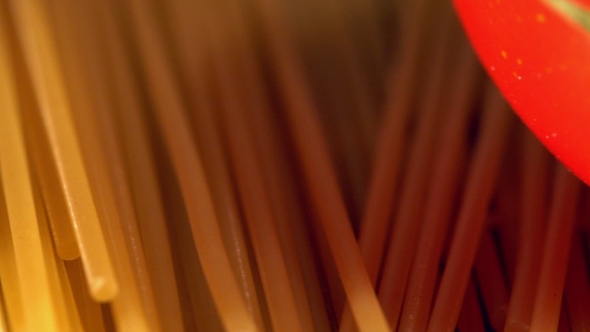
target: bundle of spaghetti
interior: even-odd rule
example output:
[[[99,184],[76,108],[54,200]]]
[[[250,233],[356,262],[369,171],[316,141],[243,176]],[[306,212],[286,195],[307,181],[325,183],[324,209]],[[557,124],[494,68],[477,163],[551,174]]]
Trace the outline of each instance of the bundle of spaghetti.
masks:
[[[590,328],[590,287],[588,242],[590,191],[550,154],[518,120],[480,67],[447,1],[321,0],[81,0],[0,0],[0,331],[432,331],[583,331]]]

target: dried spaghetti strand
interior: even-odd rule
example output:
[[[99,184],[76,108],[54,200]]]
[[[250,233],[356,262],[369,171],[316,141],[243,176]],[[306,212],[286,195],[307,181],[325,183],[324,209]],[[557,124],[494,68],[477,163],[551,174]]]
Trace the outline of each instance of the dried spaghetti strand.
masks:
[[[253,88],[245,94],[254,97],[252,109],[253,115],[254,130],[260,151],[260,155],[266,175],[266,183],[276,219],[279,238],[289,260],[287,266],[293,285],[299,312],[312,318],[312,326],[307,326],[315,331],[326,331],[330,330],[324,302],[322,296],[310,241],[306,221],[301,212],[301,202],[296,196],[294,180],[288,172],[289,168],[286,158],[282,155],[283,147],[279,144],[280,140],[277,129],[271,122],[270,106],[264,100],[266,96],[262,89],[261,77],[257,77],[256,68],[252,62],[252,58],[250,62],[246,76],[255,79],[251,84],[247,85],[246,89]],[[253,55],[253,51],[249,51],[249,55]]]
[[[429,29],[428,25],[429,19],[426,0],[411,1],[411,7],[405,21],[408,27],[405,43],[401,49],[402,53],[393,68],[392,74],[387,83],[387,96],[382,127],[378,135],[373,164],[369,181],[366,202],[359,233],[359,244],[368,273],[372,283],[376,283],[385,251],[388,229],[387,223],[390,219],[392,211],[392,202],[396,200],[397,189],[396,182],[399,176],[406,127],[411,114],[411,104],[415,89],[419,89],[419,72],[422,50],[427,43],[424,39]]]
[[[564,302],[561,307],[561,312],[559,316],[559,321],[557,331],[560,332],[572,332],[571,324],[568,315],[568,309],[566,303]]]
[[[209,35],[213,40],[224,41],[226,54],[212,55],[217,59],[226,59],[227,63],[224,68],[233,67],[229,62],[234,61],[234,82],[244,82],[233,87],[235,96],[241,103],[232,105],[235,113],[242,112],[250,121],[239,121],[238,123],[248,124],[243,132],[250,132],[250,139],[254,148],[248,148],[258,160],[259,175],[265,188],[270,210],[272,214],[284,260],[300,322],[304,331],[329,329],[325,309],[320,307],[315,315],[319,320],[314,322],[311,306],[315,301],[324,302],[317,290],[317,286],[309,288],[316,291],[314,299],[305,285],[303,266],[306,257],[299,255],[310,254],[309,249],[305,251],[304,247],[309,247],[310,243],[304,239],[296,242],[296,234],[303,232],[304,222],[302,218],[293,218],[301,215],[295,211],[298,207],[290,207],[288,202],[295,202],[288,198],[289,185],[280,173],[282,167],[286,168],[286,161],[280,162],[283,147],[279,145],[280,137],[273,127],[269,98],[265,91],[260,66],[255,58],[254,41],[249,32],[253,30],[247,24],[243,10],[237,2],[229,1],[222,10],[229,18],[209,21]],[[225,28],[212,22],[228,22]],[[229,81],[224,81],[228,90],[232,88]],[[227,132],[239,132],[228,127]],[[267,299],[272,316],[273,308]],[[309,261],[307,269],[314,269]],[[221,77],[226,75],[218,75],[221,84]],[[254,175],[251,169],[249,176]],[[219,96],[224,100],[230,99]],[[264,196],[255,196],[259,199]],[[243,105],[241,109],[238,105]]]
[[[480,307],[477,291],[474,279],[471,278],[467,287],[460,314],[458,319],[457,326],[459,332],[481,332],[486,331],[484,325],[482,313]]]
[[[44,198],[53,237],[59,257],[65,260],[72,260],[80,257],[80,251],[76,239],[71,216],[68,212],[67,205],[63,191],[47,140],[45,139],[46,133],[43,128],[42,121],[37,113],[37,108],[33,102],[35,97],[32,91],[23,92],[29,99],[28,103],[30,108],[22,112],[27,139],[29,146],[29,151],[36,176],[39,178],[40,186]]]
[[[105,48],[109,50],[106,55],[110,70],[106,70],[108,76],[103,78],[113,86],[113,105],[108,111],[112,114],[106,120],[113,123],[121,148],[120,152],[129,183],[132,198],[146,259],[150,262],[147,266],[150,275],[160,319],[167,331],[183,331],[182,318],[178,289],[172,259],[167,227],[162,204],[162,199],[156,173],[153,154],[151,150],[146,124],[142,114],[142,106],[137,85],[134,81],[131,65],[125,56],[122,41],[112,22],[112,17],[104,14],[98,16],[100,20],[99,24],[105,40]]]
[[[0,298],[0,332],[5,332],[10,331],[6,314],[6,305],[3,298]]]
[[[441,25],[439,35],[432,50],[435,55],[429,74],[430,80],[426,84],[421,112],[418,116],[418,123],[411,144],[405,173],[399,196],[399,206],[393,217],[389,244],[387,248],[378,287],[378,296],[390,326],[398,326],[403,302],[410,271],[419,240],[419,233],[424,211],[422,207],[426,200],[428,183],[431,178],[432,163],[441,116],[446,107],[444,99],[447,93],[447,80],[451,71],[448,67],[447,61],[453,58],[454,48],[453,40],[457,27],[451,19],[450,14],[446,14],[444,21]]]
[[[522,170],[522,190],[518,236],[518,249],[515,274],[511,289],[511,294],[508,306],[505,328],[507,332],[529,331],[530,321],[534,304],[540,265],[538,254],[542,249],[545,227],[545,220],[547,216],[548,195],[550,186],[550,155],[533,134],[526,130],[524,135]]]
[[[524,126],[520,126],[520,130],[513,130],[508,141],[517,143],[508,146],[500,172],[501,176],[496,186],[495,194],[490,207],[488,215],[488,226],[492,232],[495,243],[498,249],[499,257],[502,262],[503,273],[506,280],[506,285],[511,285],[514,279],[518,242],[518,230],[520,222],[519,214],[521,206],[522,178],[522,157],[523,153],[522,146],[522,133]]]
[[[39,112],[39,108],[28,72],[21,57],[20,62],[14,62],[21,74],[17,77],[23,122],[24,131],[26,138],[29,157],[35,170],[35,177],[41,192],[57,254],[61,259],[72,260],[80,257],[80,253],[73,227],[73,223],[67,207],[62,186],[59,179],[55,163],[48,143],[46,139],[47,135]]]
[[[96,39],[97,33],[92,34],[95,38],[91,39],[83,34],[93,32],[93,18],[84,17],[84,8],[69,7],[66,3],[52,3],[55,8],[56,34],[61,40],[61,52],[64,56],[64,71],[73,106],[77,110],[73,117],[78,130],[84,159],[88,167],[89,184],[96,201],[97,209],[121,286],[120,293],[112,302],[113,312],[117,326],[122,330],[132,328],[137,331],[157,331],[162,329],[152,290],[151,282],[147,273],[145,257],[142,250],[143,244],[138,232],[135,217],[126,188],[127,183],[117,170],[122,168],[121,159],[113,152],[108,149],[113,147],[112,137],[108,137],[109,126],[101,122],[112,106],[110,96],[105,92],[107,83],[96,72],[105,72],[100,58],[90,56],[93,52],[93,45],[82,42]],[[73,18],[80,18],[82,23],[74,21]]]
[[[554,331],[558,326],[568,261],[576,217],[576,210],[578,198],[582,187],[580,181],[563,166],[559,165],[556,171],[553,194],[550,208],[547,228],[541,260],[541,266],[531,321],[531,331]]]
[[[220,331],[225,330],[212,298],[209,286],[204,276],[202,264],[200,263],[191,228],[178,180],[175,175],[168,158],[158,158],[157,163],[161,184],[163,201],[170,231],[171,247],[173,251],[180,292],[181,301],[187,301],[183,304],[183,316],[185,320],[185,327],[187,331]],[[162,139],[154,140],[155,154],[161,156],[166,156]]]
[[[72,292],[76,306],[78,310],[83,328],[84,331],[93,332],[105,332],[105,325],[103,319],[103,311],[101,305],[93,300],[90,295],[86,284],[82,265],[80,260],[72,260],[70,261],[65,261],[64,266],[68,284]]]
[[[507,287],[500,260],[499,254],[490,230],[485,231],[480,241],[479,249],[475,260],[474,269],[475,277],[477,281],[490,324],[494,330],[499,331],[504,330],[509,296]]]
[[[14,248],[5,202],[4,194],[3,190],[0,190],[0,277],[3,297],[6,308],[6,318],[8,321],[8,326],[14,331],[26,331],[26,323],[25,314],[22,297],[20,289],[21,288],[17,269],[16,258]]]
[[[301,202],[296,196],[295,180],[288,174],[288,170],[293,170],[289,166],[276,122],[272,123],[273,117],[269,96],[265,89],[262,73],[262,68],[256,58],[255,41],[250,32],[254,29],[245,22],[244,7],[237,8],[236,2],[229,1],[228,13],[236,13],[232,20],[236,25],[232,26],[238,46],[244,51],[238,58],[242,63],[243,73],[250,81],[244,80],[242,95],[248,98],[256,144],[259,150],[259,157],[266,177],[265,182],[271,201],[281,244],[284,249],[288,271],[292,283],[297,307],[305,330],[325,331],[329,330],[329,324],[319,283],[310,241],[307,236],[309,231],[301,211]]]
[[[18,28],[18,34],[24,47],[25,58],[31,73],[33,83],[40,105],[40,110],[53,156],[56,161],[59,176],[68,204],[69,212],[75,225],[74,227],[90,290],[94,298],[99,301],[107,301],[115,297],[118,291],[118,286],[90,189],[75,131],[68,96],[57,53],[55,42],[44,5],[40,0],[11,1]]]
[[[73,297],[67,281],[62,279],[63,262],[60,258],[56,256],[56,251],[51,240],[46,212],[37,181],[34,178],[32,187],[35,201],[41,240],[48,271],[48,280],[53,291],[54,305],[60,327],[60,331],[82,331],[82,326],[80,317],[74,303]]]
[[[317,212],[336,266],[358,327],[360,331],[387,331],[389,328],[376,297],[355,239],[335,174],[334,166],[330,158],[326,141],[319,121],[317,112],[304,78],[303,69],[290,42],[279,4],[274,0],[255,1],[261,14],[261,24],[265,31],[274,71],[286,109],[299,160],[301,164],[311,200]]]
[[[244,220],[238,202],[228,160],[221,135],[210,83],[210,61],[206,60],[204,53],[209,53],[206,39],[201,34],[207,30],[202,28],[204,23],[197,15],[204,12],[200,7],[203,3],[193,2],[179,2],[169,1],[170,21],[175,33],[170,37],[176,42],[177,54],[182,69],[180,73],[192,115],[192,120],[195,131],[195,135],[203,156],[203,162],[209,179],[215,179],[210,182],[212,195],[219,221],[220,230],[228,253],[232,269],[242,292],[248,309],[259,327],[264,325],[261,310],[261,305],[257,289],[262,287],[256,284],[253,275],[253,257],[250,257],[250,249],[247,245]]]
[[[318,273],[316,269],[307,226],[300,210],[301,206],[297,204],[299,200],[295,195],[293,179],[285,172],[288,168],[285,160],[263,160],[268,164],[265,168],[268,172],[267,184],[277,217],[277,226],[281,240],[286,248],[286,254],[290,256],[292,267],[288,266],[292,282],[298,284],[295,292],[298,310],[310,315],[312,319],[312,330],[317,331],[331,331],[328,319],[324,300],[322,296],[322,290],[318,280]],[[276,156],[280,153],[277,146],[270,148],[271,153],[262,153],[266,156]],[[260,135],[269,134],[270,129],[263,130],[264,124],[259,124],[257,131]],[[297,294],[298,290],[305,294]],[[275,134],[274,140],[278,139]],[[272,143],[273,139],[267,142]]]
[[[232,272],[227,253],[224,247],[219,228],[209,187],[200,154],[195,144],[184,114],[185,110],[176,78],[173,73],[160,33],[156,28],[154,13],[145,1],[131,0],[125,4],[130,8],[133,32],[137,39],[142,67],[145,71],[148,89],[151,95],[159,125],[164,137],[176,172],[179,178],[180,187],[183,195],[194,239],[205,276],[224,327],[231,331],[256,331],[257,327],[249,313]]]
[[[565,298],[564,300],[567,304],[568,314],[573,331],[586,331],[590,330],[590,318],[588,314],[590,311],[590,288],[589,281],[590,279],[584,255],[584,251],[582,239],[579,233],[575,233],[572,245],[566,282],[565,287]]]
[[[489,83],[486,93],[482,122],[482,127],[475,151],[470,162],[470,167],[466,180],[464,194],[446,265],[434,305],[428,327],[428,331],[435,332],[452,331],[456,324],[461,305],[461,301],[468,283],[471,270],[485,223],[487,208],[494,188],[503,154],[513,120],[511,113],[498,91]]]
[[[341,50],[342,66],[345,70],[343,74],[346,82],[344,93],[350,93],[349,118],[349,126],[353,135],[349,135],[345,132],[343,136],[351,136],[360,148],[357,159],[365,159],[356,162],[361,164],[360,170],[363,172],[359,190],[359,208],[363,207],[365,191],[369,163],[372,159],[378,125],[377,110],[374,90],[381,87],[386,71],[384,66],[386,62],[382,42],[374,38],[378,35],[376,23],[375,3],[363,1],[352,1],[345,3],[335,0],[325,1],[335,23],[336,34],[332,36],[336,48]],[[366,65],[375,66],[375,72],[379,85],[370,84],[369,73],[366,69]],[[363,24],[349,21],[347,13],[358,12]],[[355,39],[355,33],[364,33],[364,49]],[[362,51],[369,51],[368,59],[363,59]]]
[[[194,123],[199,141],[203,154],[203,161],[207,169],[208,178],[216,180],[210,182],[212,194],[215,203],[221,231],[228,253],[234,274],[238,281],[249,311],[254,318],[258,326],[263,326],[264,322],[262,316],[261,309],[262,303],[257,292],[257,286],[252,273],[254,257],[250,257],[246,236],[246,226],[237,200],[237,196],[229,167],[229,162],[226,158],[222,145],[220,129],[214,118],[215,111],[212,107],[208,89],[197,85],[199,92],[195,92],[199,104],[194,113]]]
[[[166,180],[166,187],[167,194],[165,200],[166,207],[169,208],[167,217],[171,222],[170,231],[173,249],[177,250],[176,254],[180,261],[177,265],[184,275],[186,285],[190,298],[192,311],[184,314],[190,314],[194,320],[194,327],[187,325],[186,331],[224,331],[223,325],[217,312],[211,294],[210,290],[203,273],[203,268],[199,260],[197,250],[194,244],[194,240],[190,228],[190,223],[187,217],[178,185],[175,180],[171,183]],[[172,189],[173,193],[169,194]]]
[[[370,39],[374,34],[364,30],[377,21],[371,15],[369,2],[364,1],[362,6],[356,1],[318,1],[302,0],[308,12],[312,12],[319,17],[311,22],[306,15],[297,15],[293,22],[294,28],[297,33],[297,45],[299,46],[313,96],[319,108],[323,110],[319,115],[323,121],[335,163],[339,165],[338,174],[344,197],[355,229],[358,223],[363,209],[370,162],[372,158],[377,122],[376,90],[380,90],[366,77],[367,71],[364,65],[372,66],[383,60],[384,53],[378,61],[376,53],[371,59],[362,59],[359,53],[378,47],[377,42]],[[355,12],[358,19],[348,21],[346,13]],[[386,70],[371,75],[371,79],[381,79]],[[354,39],[360,33],[364,38],[362,42]],[[351,32],[351,23],[356,29]],[[366,23],[360,27],[360,22]]]
[[[439,136],[440,144],[434,160],[433,171],[428,197],[425,204],[424,218],[419,241],[408,283],[399,327],[399,331],[422,331],[426,330],[434,294],[439,265],[447,232],[450,223],[454,199],[457,195],[461,181],[461,174],[466,152],[464,142],[467,137],[467,133],[470,115],[481,75],[477,61],[465,40],[463,42],[458,63],[461,64],[451,82],[454,87],[449,98],[448,110],[449,116],[443,123]]]
[[[57,254],[54,253],[54,258],[57,263],[57,271],[61,289],[63,294],[65,307],[67,316],[74,331],[83,331],[82,319],[75,301],[74,295],[71,288],[64,263]],[[100,324],[97,324],[97,330],[100,326]]]
[[[6,207],[6,215],[8,220],[15,258],[16,272],[24,312],[24,328],[28,331],[60,331],[60,324],[53,296],[55,290],[49,280],[49,273],[48,263],[44,257],[39,222],[36,212],[29,166],[26,151],[25,141],[15,86],[14,75],[6,30],[3,24],[0,28],[0,90],[0,176]]]
[[[228,27],[216,26],[208,26],[211,45],[214,72],[219,85],[219,93],[225,131],[234,167],[238,191],[240,194],[249,231],[269,309],[273,330],[305,331],[312,328],[311,320],[302,321],[305,314],[298,311],[296,299],[287,265],[288,259],[282,249],[268,191],[264,187],[264,179],[262,166],[256,147],[247,111],[243,105],[247,103],[235,83],[245,79],[239,73],[232,55],[239,56],[240,49],[230,34]],[[306,316],[310,318],[309,307]]]
[[[19,86],[21,98],[23,123],[29,153],[35,172],[36,178],[42,194],[45,207],[57,253],[61,259],[68,260],[80,258],[80,253],[73,228],[73,224],[67,206],[62,188],[46,137],[36,100],[29,78],[25,75],[26,71],[23,63],[22,74],[19,78]]]

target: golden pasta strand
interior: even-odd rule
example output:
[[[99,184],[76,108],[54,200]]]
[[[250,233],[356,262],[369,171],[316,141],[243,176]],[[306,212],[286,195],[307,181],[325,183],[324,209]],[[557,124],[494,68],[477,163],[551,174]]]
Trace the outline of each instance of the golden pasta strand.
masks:
[[[74,128],[70,106],[52,34],[44,4],[39,0],[11,1],[20,39],[24,47],[25,58],[30,69],[44,124],[48,133],[48,140],[57,163],[58,173],[67,199],[69,212],[75,225],[74,229],[80,250],[90,290],[94,298],[99,301],[107,301],[114,298],[119,291],[113,267],[106,245],[90,189],[86,172]]]
[[[16,93],[10,52],[6,30],[2,27],[0,31],[0,70],[2,74],[0,79],[0,176],[6,204],[6,210],[14,251],[16,267],[16,274],[19,279],[19,285],[25,320],[24,327],[26,331],[60,331],[53,295],[55,291],[49,280],[48,263],[44,256],[38,217],[36,211],[30,174]]]

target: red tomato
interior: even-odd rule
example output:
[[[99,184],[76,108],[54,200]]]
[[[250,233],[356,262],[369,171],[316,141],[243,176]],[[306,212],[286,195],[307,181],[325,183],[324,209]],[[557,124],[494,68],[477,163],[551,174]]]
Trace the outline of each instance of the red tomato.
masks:
[[[590,8],[590,0],[481,0],[454,0],[455,6],[466,31],[476,51],[487,71],[518,115],[546,146],[559,159],[584,181],[590,185],[590,31],[585,19],[590,16],[586,8]]]

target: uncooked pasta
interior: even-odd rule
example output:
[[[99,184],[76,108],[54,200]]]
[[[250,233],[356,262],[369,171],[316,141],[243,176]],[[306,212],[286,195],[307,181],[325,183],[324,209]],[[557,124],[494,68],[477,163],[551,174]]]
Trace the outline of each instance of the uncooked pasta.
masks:
[[[584,331],[590,328],[590,289],[587,236],[590,225],[590,190],[553,158],[518,119],[482,69],[447,1],[345,0],[81,0],[0,0],[0,331],[276,331],[430,331]]]

